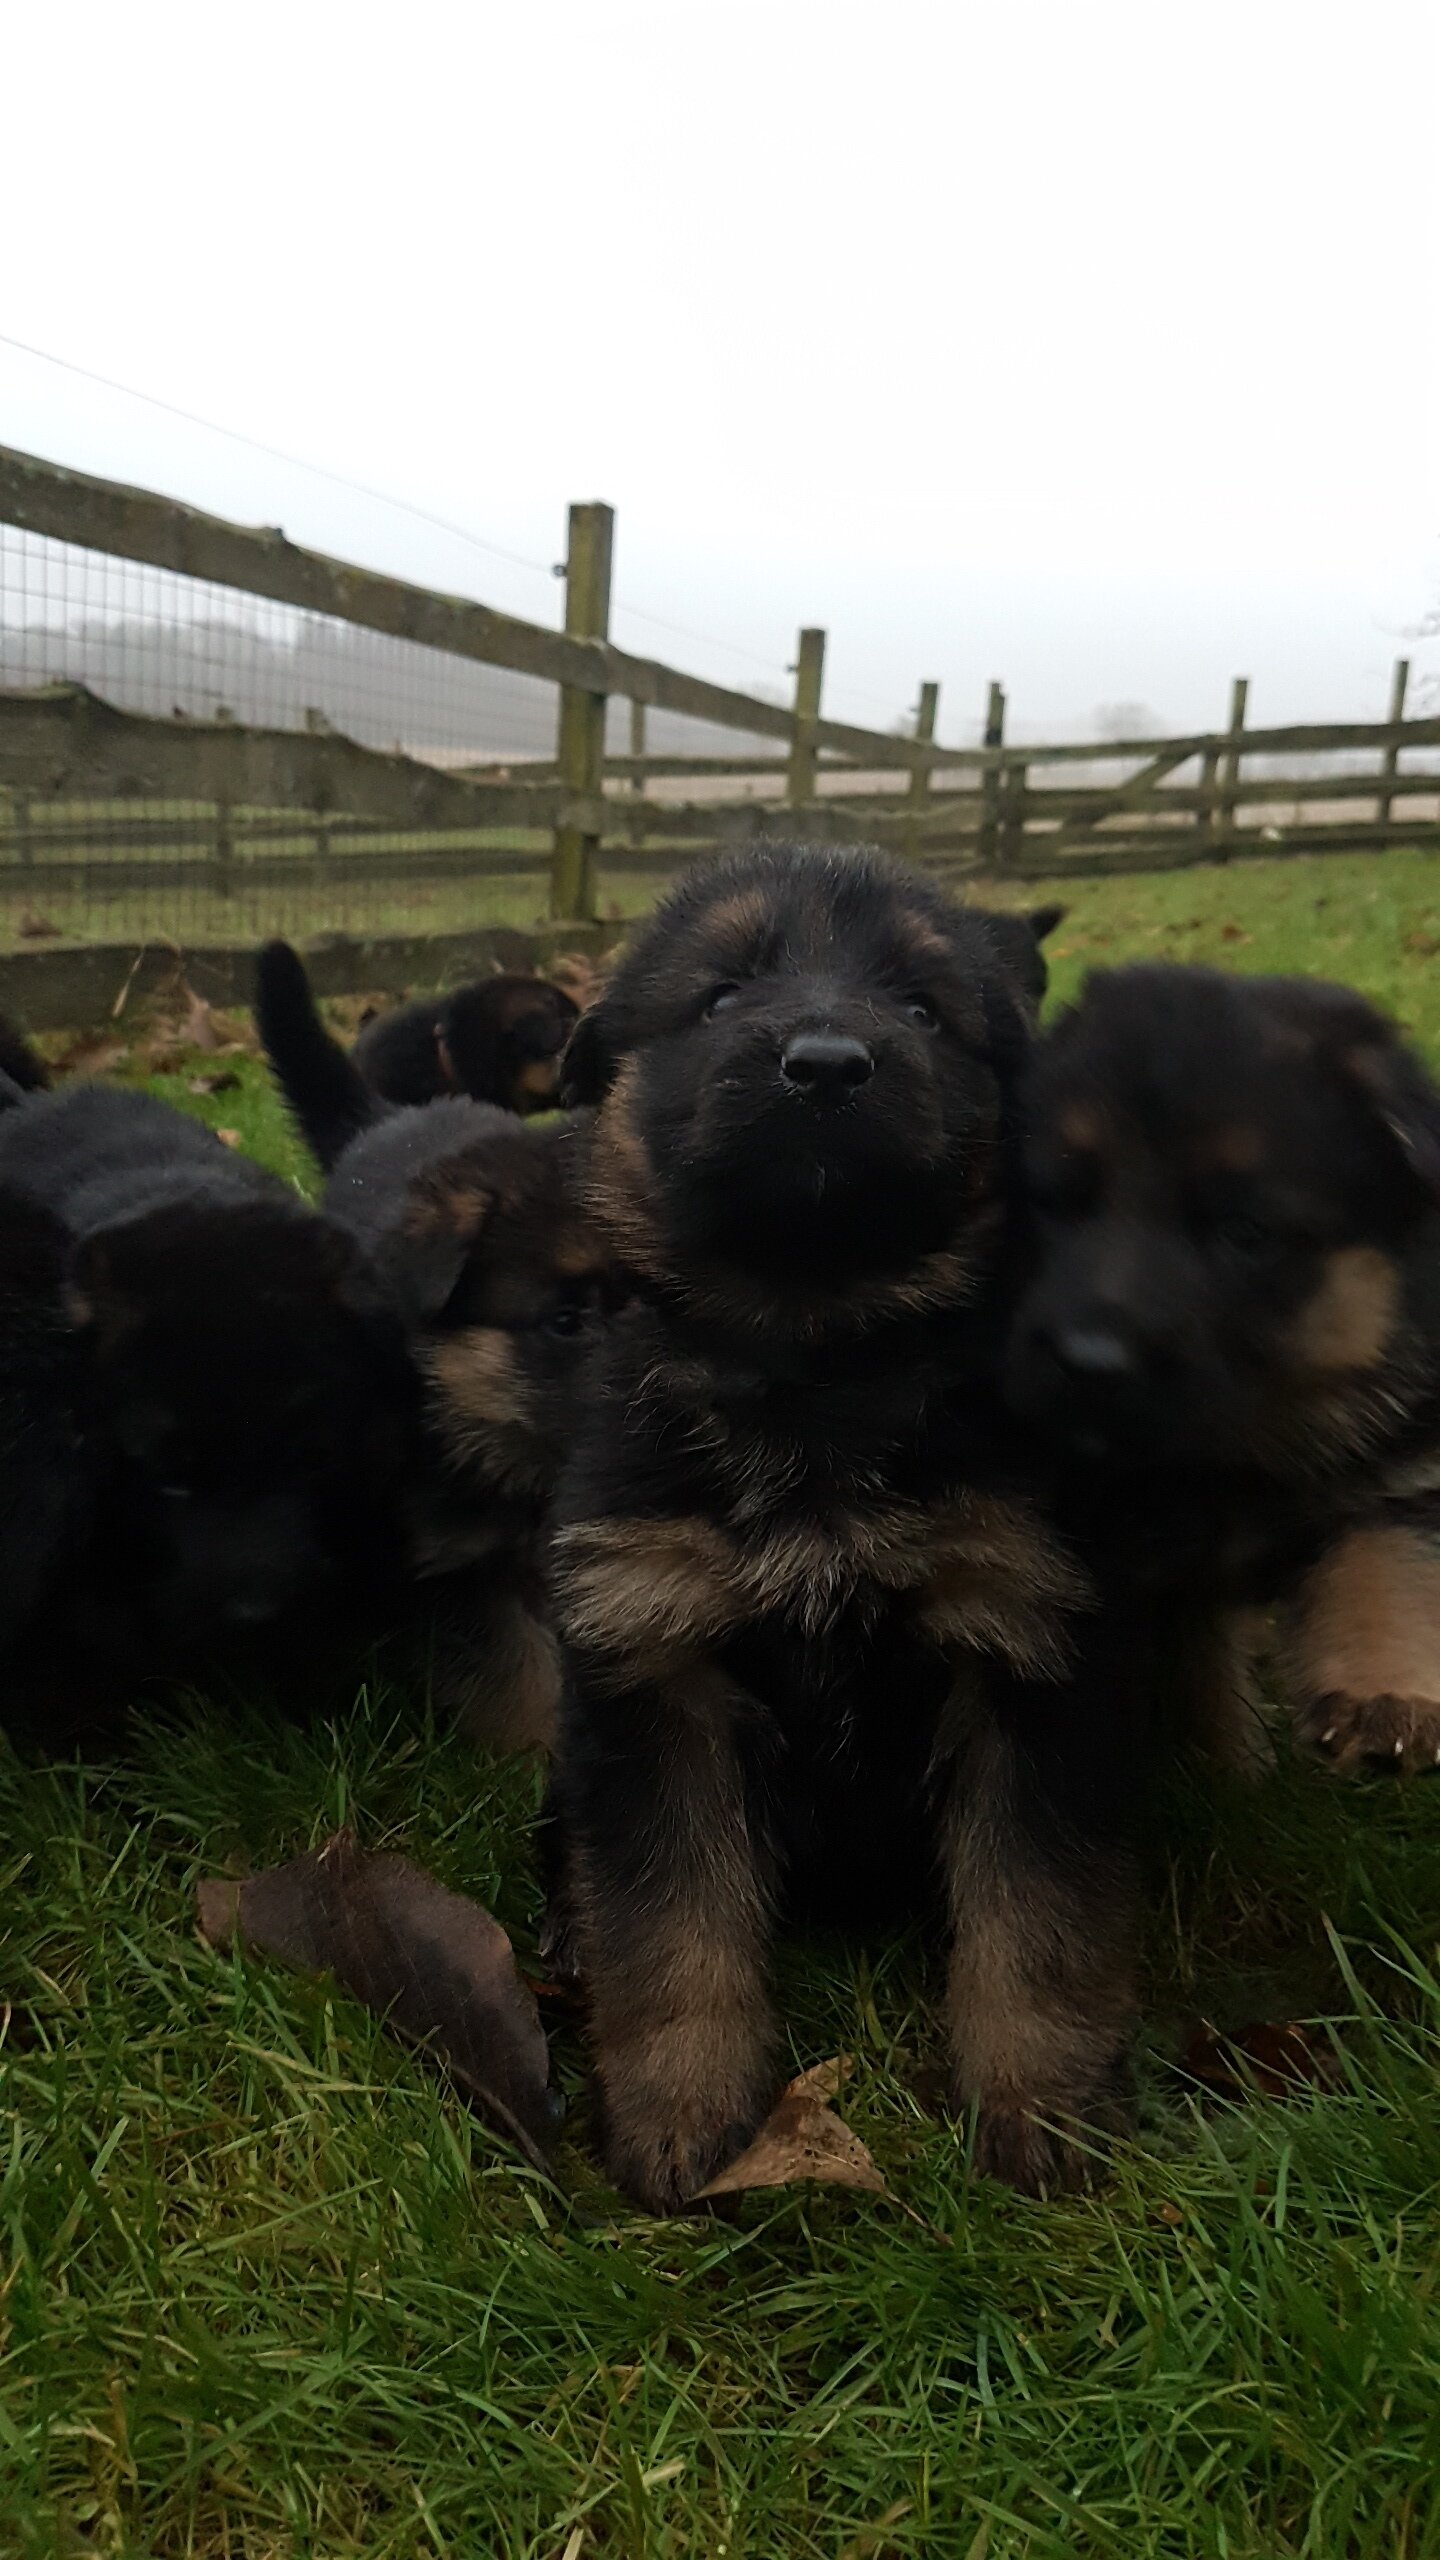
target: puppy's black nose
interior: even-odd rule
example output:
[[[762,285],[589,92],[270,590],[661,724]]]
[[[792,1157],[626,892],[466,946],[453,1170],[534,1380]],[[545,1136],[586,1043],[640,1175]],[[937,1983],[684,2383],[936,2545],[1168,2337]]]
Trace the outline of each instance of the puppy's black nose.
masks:
[[[1050,1337],[1050,1348],[1057,1363],[1072,1378],[1099,1389],[1122,1386],[1133,1378],[1138,1364],[1134,1348],[1119,1332],[1097,1325],[1058,1328]]]
[[[812,1099],[824,1103],[841,1101],[871,1077],[875,1063],[872,1051],[856,1037],[825,1031],[812,1031],[793,1035],[781,1053],[780,1066],[785,1081]]]

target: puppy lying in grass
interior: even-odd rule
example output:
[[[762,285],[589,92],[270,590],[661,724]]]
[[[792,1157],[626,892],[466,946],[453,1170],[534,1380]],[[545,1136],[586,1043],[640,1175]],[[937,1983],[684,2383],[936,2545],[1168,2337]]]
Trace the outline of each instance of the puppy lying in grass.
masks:
[[[1440,1758],[1440,1092],[1382,1015],[1350,990],[1313,981],[1231,978],[1206,969],[1146,966],[1099,973],[1039,1046],[1023,1100],[1029,1267],[1007,1358],[1013,1400],[1061,1452],[1068,1512],[1106,1524],[1116,1566],[1136,1584],[1187,1590],[1194,1601],[1283,1602],[1283,1667],[1303,1736],[1339,1764],[1432,1769]]]
[[[256,996],[260,1029],[293,1115],[328,1167],[323,1206],[364,1252],[400,1317],[423,1388],[423,1457],[409,1498],[408,1569],[421,1580],[436,1694],[481,1739],[501,1747],[547,1745],[553,1733],[559,1669],[545,1609],[541,1538],[547,1505],[574,1423],[581,1372],[613,1299],[607,1257],[580,1203],[587,1130],[582,1119],[530,1128],[510,1113],[457,1098],[383,1112],[350,1058],[319,1022],[300,960],[282,943],[261,954]]]
[[[602,1347],[557,1505],[557,1598],[567,1666],[553,1793],[558,1875],[551,1931],[585,1977],[610,2172],[648,2208],[676,2208],[746,2142],[774,2096],[777,2040],[766,1975],[774,1929],[792,1911],[893,1912],[934,1885],[952,1940],[946,2025],[953,2096],[977,2111],[980,2162],[1033,2188],[1058,2173],[1043,2117],[1094,2117],[1109,2107],[1129,2032],[1129,1978],[1109,1873],[1126,1856],[1123,1819],[1095,1767],[1126,1760],[1126,1736],[1060,1692],[1090,1594],[1036,1502],[996,1385],[1006,1137],[1027,1043],[1019,995],[988,924],[878,856],[777,846],[698,868],[640,931],[566,1053],[569,1099],[596,1108],[591,1196],[597,1224],[637,1290]]]
[[[0,1501],[7,1524],[0,1645],[7,1667],[7,1723],[31,1710],[43,1733],[54,1704],[87,1713],[143,1675],[188,1676],[251,1659],[283,1675],[323,1622],[346,1621],[369,1604],[391,1561],[416,1400],[398,1326],[360,1252],[342,1228],[168,1106],[138,1094],[78,1085],[57,1096],[37,1092],[0,1114],[4,1398],[0,1400]]]
[[[579,1013],[575,1001],[561,987],[528,974],[500,973],[446,993],[418,999],[368,1020],[349,1054],[332,1044],[376,1101],[397,1105],[420,1105],[445,1096],[469,1097],[523,1116],[557,1106],[560,1055]],[[284,1039],[286,1019],[298,1033],[303,1008],[285,1014],[286,998],[303,966],[287,944],[274,942],[263,950],[258,968],[263,992],[268,980],[278,1036]],[[324,1163],[335,1146],[318,1121],[312,1143]],[[314,1012],[306,980],[304,1008]],[[330,1038],[314,1016],[318,1038]],[[338,1093],[349,1088],[337,1077]]]

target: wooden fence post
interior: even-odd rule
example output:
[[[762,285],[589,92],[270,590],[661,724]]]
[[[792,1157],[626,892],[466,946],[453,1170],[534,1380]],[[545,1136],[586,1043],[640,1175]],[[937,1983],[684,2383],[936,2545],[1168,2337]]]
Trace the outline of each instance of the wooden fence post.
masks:
[[[979,868],[988,869],[995,867],[998,851],[1000,805],[1003,793],[1003,766],[998,764],[981,770],[979,829],[977,849]],[[1003,687],[997,680],[991,680],[988,690],[986,714],[982,745],[987,748],[1002,748],[1006,699]]]
[[[570,638],[608,640],[614,514],[608,504],[573,504],[569,509],[564,630]],[[603,788],[607,697],[576,686],[560,687],[556,772],[561,785],[578,796],[600,798]],[[593,921],[596,911],[596,871],[600,837],[575,826],[559,826],[554,830],[550,901],[553,918]]]
[[[1410,663],[1408,659],[1400,658],[1394,663],[1387,721],[1398,728],[1403,721]],[[1388,743],[1382,751],[1380,771],[1383,784],[1393,782],[1397,769],[1400,741],[1396,739]],[[1391,794],[1383,788],[1376,805],[1376,822],[1388,826],[1391,816]]]
[[[1249,678],[1239,677],[1232,681],[1230,716],[1218,773],[1219,799],[1216,812],[1217,828],[1217,858],[1228,859],[1236,831],[1236,814],[1241,755],[1240,740],[1244,733],[1248,696]]]
[[[822,628],[804,628],[799,635],[793,714],[794,728],[787,778],[787,802],[793,809],[811,806],[816,796],[817,752],[813,729],[820,712],[826,634]]]
[[[1028,766],[1023,762],[1008,763],[1003,769],[998,849],[998,866],[1003,870],[1018,868],[1023,852],[1025,805],[1028,783]]]
[[[647,821],[646,802],[646,778],[642,771],[632,775],[631,788],[632,807],[631,818],[631,841],[639,845],[645,833]],[[629,705],[629,752],[632,759],[642,759],[646,753],[647,719],[646,704],[632,698]]]
[[[920,847],[920,820],[929,797],[931,770],[928,758],[918,755],[912,764],[908,794],[909,819],[905,840],[906,859],[913,862],[917,858]],[[925,680],[920,687],[914,734],[917,745],[928,746],[934,739],[938,702],[938,682]]]

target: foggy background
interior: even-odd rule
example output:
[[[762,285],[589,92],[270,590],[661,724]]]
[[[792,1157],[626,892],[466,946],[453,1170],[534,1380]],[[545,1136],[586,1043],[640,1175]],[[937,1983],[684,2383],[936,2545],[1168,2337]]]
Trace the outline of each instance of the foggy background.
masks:
[[[783,698],[798,624],[828,627],[827,710],[886,728],[938,677],[942,739],[973,738],[990,676],[1006,682],[1013,737],[1123,730],[1222,725],[1232,674],[1250,675],[1250,722],[1383,716],[1391,660],[1407,648],[1433,691],[1440,646],[1406,639],[1440,604],[1439,222],[1434,172],[1440,17],[1429,0],[1060,5],[811,5],[811,0],[528,0],[528,5],[182,8],[145,0],[123,13],[80,4],[7,17],[0,125],[0,440],[286,532],[317,547],[553,623],[567,499],[605,497],[619,510],[612,634],[625,647]],[[22,350],[41,350],[299,458],[285,462]],[[20,680],[26,646],[10,635],[0,681]]]

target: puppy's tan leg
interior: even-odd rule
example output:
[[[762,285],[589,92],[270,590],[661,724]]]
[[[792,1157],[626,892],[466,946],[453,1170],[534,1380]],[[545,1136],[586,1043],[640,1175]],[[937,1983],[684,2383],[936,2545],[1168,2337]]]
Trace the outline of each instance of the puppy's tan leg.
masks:
[[[553,1635],[520,1591],[498,1587],[491,1577],[458,1575],[432,1585],[431,1679],[434,1698],[477,1744],[494,1751],[550,1750],[554,1741],[560,1689],[559,1652]]]
[[[773,2026],[766,1981],[771,1895],[767,1860],[748,1819],[736,1726],[741,1702],[716,1675],[699,1672],[660,1689],[598,1699],[588,1715],[583,1761],[565,1769],[563,1806],[578,1961],[588,1996],[608,2168],[617,2184],[654,2212],[685,2204],[753,2134],[773,2096]]]
[[[1304,1576],[1283,1618],[1281,1660],[1298,1736],[1337,1768],[1349,1771],[1367,1766],[1422,1773],[1440,1767],[1440,1529],[1382,1517],[1344,1533]]]
[[[1114,1735],[1093,1729],[1087,1704],[1064,1689],[1012,1696],[1000,1709],[982,1695],[955,1701],[953,1777],[946,1835],[947,1882],[954,1935],[947,1991],[952,2095],[958,2110],[976,2109],[976,2165],[1027,2193],[1041,2194],[1085,2183],[1092,2173],[1096,2136],[1123,2129],[1128,2119],[1128,2057],[1135,2010],[1136,1883],[1123,1807],[1127,1778]]]
[[[1262,1612],[1236,1610],[1213,1613],[1190,1624],[1174,1648],[1175,1702],[1181,1726],[1220,1768],[1241,1779],[1256,1780],[1275,1765],[1272,1740],[1260,1697],[1257,1669],[1270,1630]]]

